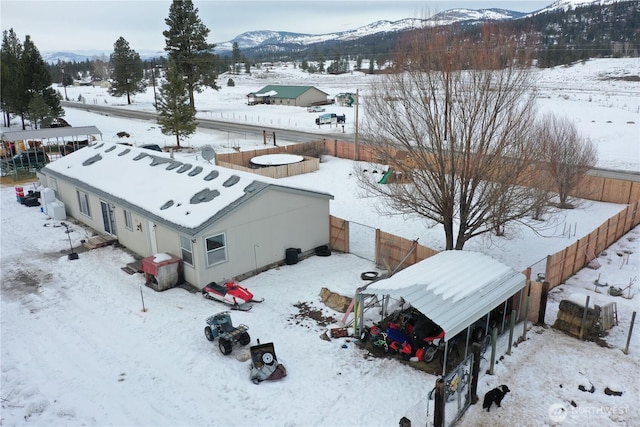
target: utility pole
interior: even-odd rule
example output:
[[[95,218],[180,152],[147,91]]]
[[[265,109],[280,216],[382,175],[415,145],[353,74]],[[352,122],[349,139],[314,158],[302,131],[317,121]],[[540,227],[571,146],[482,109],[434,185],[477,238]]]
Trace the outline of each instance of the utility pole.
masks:
[[[64,90],[65,96],[65,101],[67,101],[69,100],[67,95],[66,86],[65,73],[64,68],[61,69],[62,75],[62,82]]]
[[[359,89],[356,89],[355,114],[355,129],[354,150],[354,161],[358,161],[358,147],[359,149],[358,143],[359,143],[358,139],[359,133],[358,124],[358,120],[359,98]]]
[[[152,63],[152,83],[154,95],[154,108],[158,109],[157,108],[157,101],[156,88],[155,69],[155,64]]]

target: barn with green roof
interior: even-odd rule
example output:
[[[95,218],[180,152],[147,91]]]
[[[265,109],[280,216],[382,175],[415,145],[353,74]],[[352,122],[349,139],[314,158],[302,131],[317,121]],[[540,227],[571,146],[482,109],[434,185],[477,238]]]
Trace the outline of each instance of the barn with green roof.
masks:
[[[307,107],[315,105],[324,105],[329,103],[328,94],[312,86],[295,86],[273,85],[267,85],[257,92],[253,92],[247,95],[249,105],[264,104],[268,104],[294,106]]]

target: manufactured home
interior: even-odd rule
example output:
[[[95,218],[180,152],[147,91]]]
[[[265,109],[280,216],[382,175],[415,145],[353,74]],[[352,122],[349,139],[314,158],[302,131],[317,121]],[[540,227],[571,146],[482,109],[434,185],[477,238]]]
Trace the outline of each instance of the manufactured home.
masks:
[[[172,158],[171,154],[111,143],[102,143],[81,149],[50,163],[38,173],[40,185],[53,190],[57,199],[64,204],[66,214],[102,234],[115,237],[118,242],[143,258],[162,253],[169,254],[182,260],[185,281],[200,288],[213,281],[245,277],[282,262],[293,249],[303,254],[312,253],[315,248],[329,243],[329,201],[334,197],[329,194],[281,185],[275,180],[249,173],[222,168],[202,160]]]
[[[328,94],[312,86],[297,86],[267,85],[259,91],[251,93],[247,95],[249,105],[264,104],[295,106],[308,107],[314,105],[322,105],[329,104]]]

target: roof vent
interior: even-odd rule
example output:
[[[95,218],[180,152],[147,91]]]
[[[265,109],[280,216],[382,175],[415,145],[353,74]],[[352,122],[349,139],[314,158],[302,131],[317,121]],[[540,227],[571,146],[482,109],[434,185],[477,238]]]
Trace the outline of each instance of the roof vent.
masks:
[[[219,172],[216,170],[214,170],[204,177],[205,182],[206,181],[210,181],[218,177],[219,176]]]
[[[190,164],[183,164],[177,171],[177,173],[183,173],[190,169],[193,166]]]
[[[165,210],[172,206],[173,206],[174,203],[173,200],[169,200],[163,205],[162,205],[160,209],[163,210]]]
[[[177,161],[173,161],[167,166],[166,170],[172,170],[177,168],[182,165],[182,163]]]
[[[117,155],[119,156],[122,156],[128,154],[131,150],[128,148],[125,149],[121,152]]]
[[[86,159],[83,163],[82,162],[83,166],[88,166],[93,164],[100,160],[102,160],[102,158],[100,154],[96,154],[98,155],[92,156],[93,157]]]
[[[208,202],[212,200],[216,197],[220,195],[220,192],[217,190],[204,189],[199,192],[195,194],[190,200],[190,204],[196,204]]]
[[[224,187],[230,187],[237,183],[240,179],[240,177],[236,175],[232,175],[231,177],[226,180],[223,184]]]
[[[164,158],[165,157],[160,157],[152,156],[153,160],[152,161],[151,166],[155,166],[163,164],[170,162],[170,159]]]
[[[188,176],[195,176],[202,172],[203,168],[200,166],[198,166],[193,169],[193,170],[188,173]]]

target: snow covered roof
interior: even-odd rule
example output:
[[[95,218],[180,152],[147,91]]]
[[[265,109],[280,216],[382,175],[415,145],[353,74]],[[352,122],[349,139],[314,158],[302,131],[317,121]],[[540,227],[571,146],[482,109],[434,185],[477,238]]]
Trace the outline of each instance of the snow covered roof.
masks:
[[[327,93],[318,89],[313,86],[280,85],[267,85],[257,92],[252,95],[259,97],[268,96],[276,98],[291,99],[295,99],[310,90],[315,90],[323,94],[328,96]]]
[[[277,95],[278,92],[274,90],[270,90],[263,93],[257,93],[253,94],[254,96],[259,97],[264,97],[273,96]]]
[[[86,188],[102,197],[106,196],[157,221],[168,223],[183,232],[193,236],[265,189],[272,188],[332,199],[330,194],[278,185],[275,180],[263,176],[257,182],[256,175],[204,163],[197,165],[171,158],[169,153],[152,151],[141,148],[109,143],[103,143],[81,149],[48,164],[41,172],[57,177],[65,177],[80,189]]]
[[[95,126],[88,126],[76,127],[64,126],[66,127],[50,128],[45,128],[33,130],[6,131],[2,131],[1,135],[1,139],[5,141],[18,141],[30,139],[42,140],[43,139],[58,138],[80,136],[103,135]]]
[[[445,339],[450,339],[467,328],[471,324],[485,315],[523,288],[526,282],[525,274],[520,273],[488,256],[478,252],[450,250],[439,253],[399,272],[388,278],[371,283],[363,293],[370,294],[385,294],[402,298],[440,326],[446,333]]]

